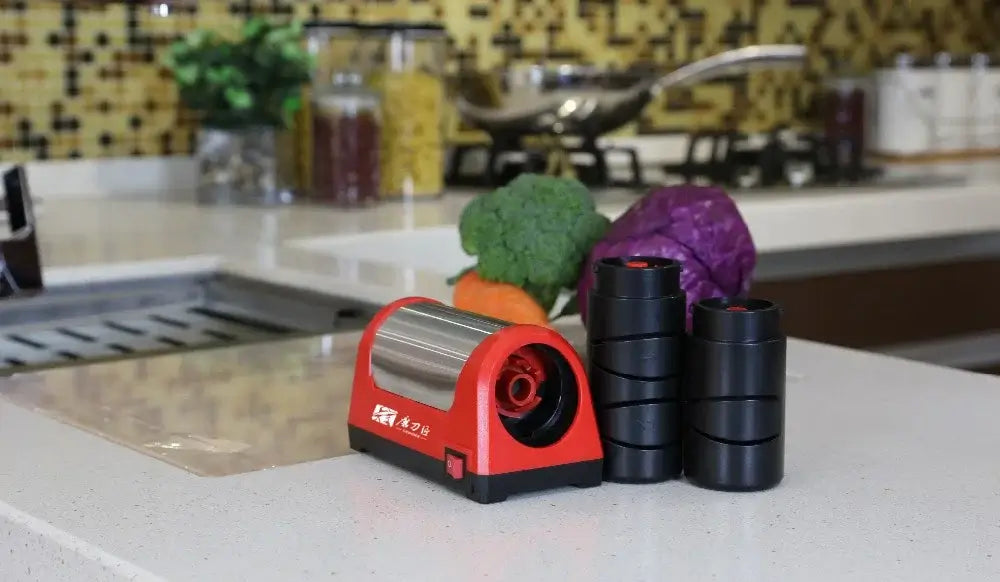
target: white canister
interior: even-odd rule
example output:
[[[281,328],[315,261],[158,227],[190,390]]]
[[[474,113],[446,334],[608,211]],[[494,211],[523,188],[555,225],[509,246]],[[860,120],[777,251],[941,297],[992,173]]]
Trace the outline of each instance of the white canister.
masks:
[[[972,138],[972,149],[979,151],[986,151],[1000,149],[1000,67],[992,66],[987,55],[983,54],[977,54],[973,56],[970,69],[971,87],[970,109],[974,118],[971,130]]]
[[[949,53],[937,53],[934,67],[936,98],[934,118],[931,128],[932,134],[932,151],[939,153],[952,153],[966,151],[972,148],[972,135],[971,128],[974,115],[968,106],[972,96],[971,73],[967,67],[954,67]]]
[[[871,149],[878,153],[896,156],[910,156],[933,152],[937,128],[936,123],[938,115],[937,97],[938,85],[937,71],[933,68],[914,68],[912,56],[903,54],[896,57],[895,67],[879,69],[874,74],[875,99],[872,132],[874,137]]]
[[[992,129],[992,137],[989,143],[993,145],[991,149],[1000,149],[1000,67],[992,66],[988,74],[989,84],[987,106],[987,113],[992,120],[990,126]]]

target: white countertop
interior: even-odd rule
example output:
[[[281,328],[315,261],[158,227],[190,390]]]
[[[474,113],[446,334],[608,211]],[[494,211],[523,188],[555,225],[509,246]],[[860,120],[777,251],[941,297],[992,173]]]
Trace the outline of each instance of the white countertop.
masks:
[[[1000,579],[1000,434],[994,416],[1000,405],[1000,379],[796,341],[789,345],[786,478],[778,488],[763,493],[735,494],[706,491],[680,481],[656,485],[605,485],[589,490],[562,489],[481,506],[372,458],[356,455],[222,478],[199,477],[6,403],[0,403],[0,551],[4,580],[315,580],[512,581],[719,580],[762,581],[797,580],[919,581]]]
[[[187,159],[147,159],[29,164],[29,176],[35,195],[46,199],[40,223],[45,266],[50,270],[50,282],[107,272],[108,264],[116,264],[123,273],[133,272],[132,263],[202,256],[224,261],[229,267],[266,276],[289,278],[302,285],[328,287],[332,281],[354,292],[388,302],[397,294],[422,289],[438,297],[447,292],[439,276],[368,261],[345,260],[286,243],[386,231],[413,231],[456,223],[461,209],[473,193],[457,191],[441,200],[384,204],[369,210],[333,213],[321,208],[302,206],[267,209],[196,206],[185,192],[191,167]],[[762,257],[760,277],[770,278],[815,270],[814,251],[834,249],[821,258],[827,269],[853,265],[859,268],[914,259],[947,260],[954,257],[1000,253],[1000,200],[995,185],[1000,179],[1000,161],[896,167],[890,170],[892,177],[926,177],[925,186],[732,192]],[[614,217],[639,197],[634,191],[610,190],[595,193],[602,211]],[[956,176],[964,177],[965,183],[948,182]],[[127,191],[129,183],[139,184],[134,192]],[[136,265],[140,273],[149,266]]]
[[[605,485],[591,490],[556,490],[483,507],[368,457],[353,455],[219,478],[200,477],[0,398],[0,577],[4,580],[393,580],[828,580],[1000,580],[1000,432],[993,418],[1000,407],[1000,379],[792,340],[789,345],[786,480],[775,490],[750,495],[703,491],[682,481],[648,486]],[[115,272],[123,276],[215,264],[330,291],[386,301],[404,294],[442,295],[440,276],[339,259],[283,244],[290,240],[335,234],[434,226],[453,222],[464,201],[458,195],[436,202],[344,213],[301,207],[267,210],[200,207],[159,197],[93,200],[52,196],[39,226],[49,284]],[[843,244],[852,231],[856,238],[988,231],[1000,228],[1000,199],[985,179],[965,186],[853,194],[855,205],[835,196],[746,195],[737,198],[761,247],[782,248],[781,232],[795,232],[818,244]],[[49,388],[99,392],[105,387],[98,378],[52,371],[34,375]],[[284,363],[291,371],[319,357],[307,350]],[[831,224],[798,224],[806,216],[836,218]],[[896,215],[885,208],[919,208],[921,215]]]

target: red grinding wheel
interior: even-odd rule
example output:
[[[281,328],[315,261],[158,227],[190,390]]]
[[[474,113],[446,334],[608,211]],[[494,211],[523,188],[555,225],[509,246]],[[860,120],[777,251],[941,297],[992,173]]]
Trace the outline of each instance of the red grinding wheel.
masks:
[[[503,417],[520,418],[534,410],[543,401],[538,394],[539,387],[546,379],[544,360],[538,352],[530,347],[523,347],[516,351],[508,357],[500,373],[495,385],[495,389],[498,412]]]

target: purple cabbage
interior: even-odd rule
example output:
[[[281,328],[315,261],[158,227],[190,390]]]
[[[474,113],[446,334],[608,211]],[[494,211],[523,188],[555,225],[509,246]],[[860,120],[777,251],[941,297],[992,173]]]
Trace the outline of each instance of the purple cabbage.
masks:
[[[690,306],[702,299],[721,296],[744,296],[748,293],[756,260],[756,250],[749,230],[734,202],[723,189],[686,184],[661,188],[650,193],[634,204],[613,223],[603,239],[592,248],[578,286],[581,317],[586,323],[587,297],[594,280],[593,264],[600,258],[641,255],[676,259],[682,263],[681,285],[687,295],[689,327],[691,317]]]

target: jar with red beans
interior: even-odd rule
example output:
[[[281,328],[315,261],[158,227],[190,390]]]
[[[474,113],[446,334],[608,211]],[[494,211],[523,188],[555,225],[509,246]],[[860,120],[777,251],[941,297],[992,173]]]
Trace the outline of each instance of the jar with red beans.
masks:
[[[328,85],[315,87],[312,100],[312,187],[311,198],[315,201],[343,207],[367,206],[379,200],[380,185],[380,100],[377,94],[364,87],[362,74],[353,72],[336,72]]]

